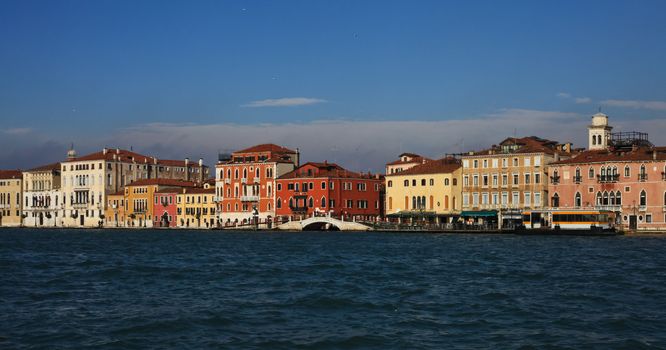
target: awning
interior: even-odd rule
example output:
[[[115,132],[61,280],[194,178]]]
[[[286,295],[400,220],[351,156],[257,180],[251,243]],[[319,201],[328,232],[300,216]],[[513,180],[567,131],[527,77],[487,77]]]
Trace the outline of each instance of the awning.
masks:
[[[466,217],[496,217],[497,215],[497,211],[491,211],[493,210],[489,211],[462,211],[461,215],[459,216]]]

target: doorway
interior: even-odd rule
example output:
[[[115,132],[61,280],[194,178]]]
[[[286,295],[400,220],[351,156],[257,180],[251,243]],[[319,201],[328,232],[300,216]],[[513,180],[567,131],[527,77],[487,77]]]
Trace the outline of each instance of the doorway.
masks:
[[[634,230],[638,229],[637,228],[637,216],[635,215],[630,215],[629,218],[629,229]]]

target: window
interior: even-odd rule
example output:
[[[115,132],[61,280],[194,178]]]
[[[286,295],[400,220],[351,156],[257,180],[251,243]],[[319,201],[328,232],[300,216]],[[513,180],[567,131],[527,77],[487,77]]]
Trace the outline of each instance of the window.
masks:
[[[582,201],[581,194],[578,192],[576,192],[574,200],[574,206],[577,207],[581,207],[582,205]]]
[[[502,186],[504,187],[508,186],[508,175],[506,174],[502,174]]]
[[[275,186],[277,186],[277,191],[281,191],[282,189],[282,185],[283,184],[279,183]]]
[[[590,167],[588,171],[588,178],[593,179],[595,174],[594,169],[595,168]]]
[[[539,167],[541,164],[541,157],[539,156],[535,156],[534,159],[534,165],[535,167]]]
[[[392,187],[392,182],[390,179],[387,183],[387,187]]]
[[[432,186],[434,185],[434,179],[430,179],[429,181],[429,185]]]
[[[503,158],[502,161],[502,166],[503,168],[507,168],[508,166],[508,160],[507,158]]]
[[[531,166],[531,158],[529,157],[525,157],[524,160],[524,166],[528,167]]]
[[[478,206],[479,204],[479,193],[475,192],[474,194],[473,192],[472,201],[474,206]]]
[[[494,158],[496,159],[492,159],[492,168],[498,168],[498,159]]]
[[[540,179],[540,175],[542,174],[538,173],[535,173],[534,176],[534,182],[535,184],[539,184],[541,183]]]
[[[498,185],[498,176],[497,174],[493,174],[492,177],[492,185],[493,187],[497,187]]]
[[[326,189],[326,183],[327,182],[323,181],[321,183],[321,189]]]
[[[465,159],[463,161],[463,167],[465,168],[469,168],[469,160]]]
[[[526,206],[530,206],[531,204],[531,193],[529,192],[525,192],[524,195],[524,205]]]
[[[473,160],[473,168],[478,168],[478,160]]]
[[[530,184],[531,182],[531,177],[529,173],[525,173],[527,174],[524,174],[525,182],[525,184]]]
[[[477,175],[473,175],[473,186],[478,186],[479,184],[479,176]]]
[[[321,200],[321,205],[322,207],[326,207],[326,197],[322,197]]]
[[[449,186],[449,179],[447,178],[445,179],[444,180],[444,184],[445,186]]]
[[[463,186],[469,186],[469,176],[465,175],[463,178]]]
[[[485,159],[483,161],[483,168],[488,168],[488,161],[489,160]]]
[[[421,186],[425,186],[426,184],[426,179],[422,179],[421,182]]]
[[[647,200],[646,199],[646,191],[644,190],[643,189],[640,193],[640,197],[639,204],[641,207],[645,207],[646,205]]]
[[[519,184],[519,175],[517,174],[513,174],[513,185],[515,186]]]
[[[329,201],[329,208],[334,208],[335,206],[335,200],[331,199]]]
[[[518,164],[518,158],[513,158],[513,166],[516,166],[517,168]]]
[[[519,192],[512,192],[512,205],[517,206],[521,205],[520,204],[520,201]]]
[[[501,197],[501,204],[504,205],[508,205],[508,192],[502,192]]]
[[[314,207],[314,201],[312,197],[310,197],[308,201],[308,207],[310,208]]]
[[[645,222],[648,223],[652,223],[652,214],[646,214],[645,218]]]
[[[483,175],[482,179],[482,183],[484,187],[487,187],[489,184],[489,179],[488,175]]]
[[[558,208],[559,206],[559,195],[556,193],[555,193],[552,198],[551,201],[551,206],[554,208]],[[535,200],[536,202],[536,199]]]
[[[483,192],[481,196],[481,204],[485,205],[489,204],[489,197],[487,192]]]
[[[412,181],[412,186],[416,186],[417,184],[417,182],[414,178]]]

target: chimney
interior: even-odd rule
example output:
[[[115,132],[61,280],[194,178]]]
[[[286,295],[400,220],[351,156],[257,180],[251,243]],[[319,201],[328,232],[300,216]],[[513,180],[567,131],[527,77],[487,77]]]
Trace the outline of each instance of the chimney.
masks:
[[[187,167],[189,164],[189,158],[185,158],[185,166]]]
[[[198,163],[201,168],[203,165],[203,159],[201,158],[200,157]]]
[[[156,166],[158,163],[158,159],[157,158],[153,158],[153,161]]]
[[[108,151],[108,150],[105,146],[103,149],[103,155],[106,155]]]
[[[116,154],[120,154],[120,149],[118,148],[116,148]]]

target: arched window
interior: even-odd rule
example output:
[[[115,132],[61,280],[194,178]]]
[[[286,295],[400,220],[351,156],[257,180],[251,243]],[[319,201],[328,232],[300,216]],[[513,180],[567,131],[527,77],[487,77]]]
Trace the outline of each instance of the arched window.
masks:
[[[646,168],[644,164],[642,164],[640,168],[640,174],[645,174],[646,172]]]
[[[417,197],[414,197],[413,195],[412,200],[412,209],[417,209],[418,207],[417,201]]]
[[[640,200],[639,205],[643,207],[646,206],[647,201],[646,196],[646,191],[644,190],[643,189],[640,193]]]
[[[597,138],[597,143],[598,145],[602,145],[602,136],[600,135],[597,136],[598,140]]]
[[[426,179],[422,179],[421,182],[421,186],[425,186],[426,184]]]
[[[620,191],[617,191],[615,195],[615,200],[616,205],[621,206],[622,204],[622,200],[621,196],[622,196]]]
[[[615,205],[615,194],[612,190],[609,194],[609,205]]]
[[[392,197],[389,197],[388,200],[388,209],[391,210],[392,210]]]
[[[324,195],[321,199],[321,207],[324,208],[325,208],[327,204],[326,202],[326,198]]]
[[[449,180],[447,177],[444,181],[444,185],[447,186],[449,185]]]
[[[277,209],[281,209],[282,207],[282,201],[280,197],[278,197],[276,203],[276,207]]]
[[[235,169],[235,173],[234,176],[236,179],[239,178],[239,170],[237,169]]]
[[[435,208],[434,207],[434,197],[431,195],[429,198],[430,204],[429,202],[430,208],[431,209]]]
[[[592,145],[596,145],[596,135],[593,135],[592,138]]]
[[[455,210],[457,209],[456,202],[456,198],[454,195],[452,198],[452,209]],[[455,179],[454,180],[455,182]]]
[[[601,193],[602,192],[597,192],[596,197],[596,205],[602,205],[603,197]]]
[[[413,179],[412,182],[412,186],[416,186],[417,184],[417,183],[416,179]]]
[[[223,179],[224,177],[224,170],[220,170],[220,179]]]
[[[602,199],[602,203],[604,206],[609,205],[609,197],[608,192],[604,191]]]
[[[613,166],[612,175],[618,175],[618,170],[617,166]]]
[[[554,209],[555,208],[559,207],[559,195],[556,193],[555,193],[552,198],[551,201],[551,205]]]
[[[421,203],[420,208],[425,209],[426,207],[426,198],[427,197],[423,196],[421,198]]]
[[[243,178],[247,178],[247,168],[243,168]]]
[[[387,187],[392,187],[392,182],[390,179],[387,184]],[[322,185],[322,187],[325,187],[325,182],[323,182]]]
[[[404,180],[404,185],[405,187],[409,187],[409,180]]]
[[[629,177],[630,175],[630,169],[629,165],[626,165],[624,169],[624,175],[625,177]]]
[[[588,173],[588,177],[590,178],[594,178],[594,168],[590,167]]]
[[[603,178],[606,174],[606,169],[603,165],[600,170],[600,174]]]
[[[449,209],[449,196],[447,195],[445,195],[444,200],[444,207],[445,209]]]
[[[574,205],[576,207],[580,207],[582,206],[582,202],[581,195],[579,192],[576,192],[575,196]]]
[[[308,207],[312,208],[313,206],[314,208],[314,201],[312,197],[310,197],[308,201]]]
[[[452,185],[455,186],[457,186],[457,180],[455,177],[452,181]]]
[[[259,178],[260,176],[260,169],[257,167],[255,171],[255,178]]]
[[[429,185],[432,186],[434,185],[434,179],[430,179],[429,181]]]
[[[293,198],[289,198],[289,207],[292,208],[294,207]]]

